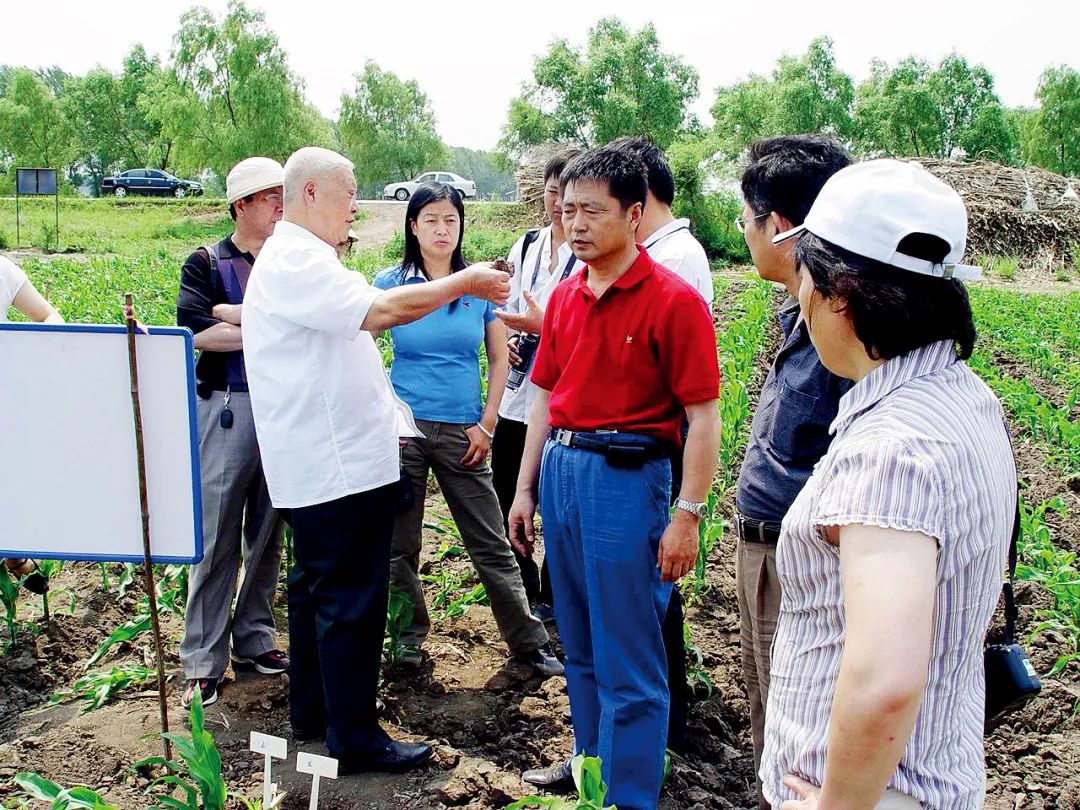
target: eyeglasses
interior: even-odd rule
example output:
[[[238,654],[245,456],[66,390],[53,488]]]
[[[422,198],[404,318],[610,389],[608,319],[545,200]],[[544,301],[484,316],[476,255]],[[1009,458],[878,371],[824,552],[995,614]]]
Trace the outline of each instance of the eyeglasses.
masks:
[[[768,216],[771,211],[748,218],[737,216],[734,220],[735,227],[740,234],[745,234],[746,230],[746,223]]]

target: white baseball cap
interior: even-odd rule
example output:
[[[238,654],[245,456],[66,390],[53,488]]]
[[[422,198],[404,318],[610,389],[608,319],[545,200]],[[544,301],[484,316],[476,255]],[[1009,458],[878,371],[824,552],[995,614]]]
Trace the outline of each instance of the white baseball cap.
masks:
[[[284,171],[282,165],[273,159],[265,157],[250,157],[238,163],[229,172],[226,181],[226,193],[227,203],[231,204],[238,200],[260,191],[277,186],[284,186]]]
[[[774,236],[773,242],[778,243],[806,231],[857,255],[909,271],[937,277],[972,280],[982,277],[978,266],[960,264],[966,245],[967,211],[959,194],[916,162],[890,159],[877,159],[850,165],[831,176],[821,189],[802,225]],[[896,250],[902,240],[911,234],[926,234],[938,237],[948,243],[949,251],[940,264],[907,255]]]

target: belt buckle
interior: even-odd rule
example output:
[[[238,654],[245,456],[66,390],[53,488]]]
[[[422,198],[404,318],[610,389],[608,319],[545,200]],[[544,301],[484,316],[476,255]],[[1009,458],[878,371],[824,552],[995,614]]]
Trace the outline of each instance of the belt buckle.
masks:
[[[568,447],[571,445],[571,441],[573,437],[573,432],[565,429],[557,429],[552,437],[555,442],[561,445]]]

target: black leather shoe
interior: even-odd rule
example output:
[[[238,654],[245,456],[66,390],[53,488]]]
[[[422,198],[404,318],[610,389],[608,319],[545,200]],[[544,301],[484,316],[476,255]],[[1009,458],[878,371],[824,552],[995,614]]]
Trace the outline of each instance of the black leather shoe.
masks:
[[[411,770],[424,764],[431,758],[433,751],[432,746],[422,743],[414,743],[390,740],[384,748],[372,754],[360,756],[349,756],[339,757],[338,775],[345,775],[376,771],[399,773]]]
[[[292,735],[296,742],[303,743],[325,739],[326,735],[326,730],[325,726],[321,727],[310,727],[312,728],[292,726]]]
[[[573,777],[571,759],[544,768],[526,771],[522,777],[525,782],[550,792],[559,793],[573,793],[576,788]]]

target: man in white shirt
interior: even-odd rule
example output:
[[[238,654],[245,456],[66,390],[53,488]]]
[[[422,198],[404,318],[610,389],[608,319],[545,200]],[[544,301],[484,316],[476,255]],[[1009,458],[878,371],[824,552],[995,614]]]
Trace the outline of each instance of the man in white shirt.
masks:
[[[551,224],[538,230],[529,231],[516,242],[508,255],[509,262],[514,268],[508,312],[497,313],[514,332],[509,342],[512,364],[517,377],[509,379],[501,403],[491,451],[493,480],[505,523],[516,492],[516,484],[525,441],[529,413],[537,390],[529,378],[531,355],[539,336],[546,304],[556,286],[584,265],[574,257],[564,235],[558,203],[560,192],[560,175],[566,164],[580,153],[581,149],[571,148],[560,152],[548,160],[544,168],[544,205],[546,217]],[[535,615],[546,623],[554,622],[550,577],[545,566],[539,568],[533,558],[524,556],[514,549],[527,597]],[[523,361],[519,353],[523,341],[528,358]]]
[[[653,260],[680,276],[698,291],[711,308],[714,296],[710,265],[704,249],[690,231],[690,221],[685,218],[676,219],[671,210],[675,194],[675,181],[669,165],[662,151],[645,137],[624,137],[611,142],[610,146],[627,150],[636,155],[644,162],[648,171],[648,191],[646,203],[636,236],[637,243],[641,243]]]
[[[290,156],[284,171],[284,215],[258,256],[246,294],[243,339],[253,415],[271,499],[293,528],[296,563],[289,578],[291,724],[298,740],[325,736],[330,755],[339,760],[339,774],[375,770],[404,771],[422,764],[431,756],[430,746],[393,741],[377,724],[376,695],[388,596],[390,543],[398,499],[400,406],[387,377],[372,333],[412,321],[466,294],[502,304],[509,296],[509,275],[484,265],[468,268],[441,280],[380,291],[339,262],[335,247],[345,241],[357,210],[353,163],[329,150],[307,146]]]

